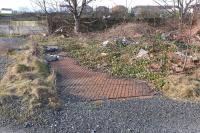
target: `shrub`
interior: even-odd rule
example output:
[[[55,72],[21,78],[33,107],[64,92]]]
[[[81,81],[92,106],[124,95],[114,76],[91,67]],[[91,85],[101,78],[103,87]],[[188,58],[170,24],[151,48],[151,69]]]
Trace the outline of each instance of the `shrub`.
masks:
[[[37,70],[39,74],[45,77],[48,77],[50,73],[50,71],[49,66],[45,63],[41,61],[37,60],[33,63],[36,65],[34,65],[36,70]]]
[[[16,68],[16,72],[19,73],[25,72],[30,70],[30,67],[27,66],[23,64],[17,64]]]

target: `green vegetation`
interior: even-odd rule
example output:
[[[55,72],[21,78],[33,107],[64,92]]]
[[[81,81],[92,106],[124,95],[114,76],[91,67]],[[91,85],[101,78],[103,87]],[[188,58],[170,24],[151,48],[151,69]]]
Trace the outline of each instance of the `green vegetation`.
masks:
[[[62,47],[64,51],[68,52],[74,58],[78,59],[80,64],[86,66],[91,69],[104,71],[114,76],[120,77],[133,78],[141,79],[146,80],[153,84],[156,89],[161,89],[165,82],[164,78],[168,73],[169,67],[167,63],[168,61],[166,52],[171,52],[176,50],[176,45],[163,42],[157,39],[154,44],[148,44],[150,45],[143,44],[124,46],[119,43],[114,41],[110,43],[107,47],[102,47],[101,42],[89,40],[90,41],[81,41],[75,38],[67,38],[65,39],[58,37],[52,39],[46,40],[40,39],[44,45],[49,41],[52,43],[57,43]],[[137,55],[140,49],[144,49],[149,51],[150,58],[136,58]],[[157,64],[161,66],[160,70],[156,71],[152,71],[150,68],[150,64]]]
[[[104,71],[112,75],[117,77],[134,78],[145,80],[149,82],[156,90],[160,90],[164,91],[168,83],[168,78],[165,78],[172,74],[172,65],[179,63],[176,59],[170,56],[170,53],[174,53],[180,50],[185,50],[188,48],[188,51],[197,51],[200,47],[197,45],[190,45],[192,46],[186,48],[185,44],[174,41],[163,41],[160,35],[154,35],[150,39],[145,37],[141,38],[141,43],[136,45],[132,45],[124,46],[118,42],[113,41],[108,44],[108,46],[104,47],[102,46],[102,42],[94,40],[88,40],[82,41],[76,38],[67,38],[57,37],[46,40],[40,39],[44,46],[48,42],[52,42],[61,46],[63,50],[70,54],[74,58],[75,58],[79,61],[80,65],[86,66],[91,69]],[[150,56],[147,58],[137,58],[137,54],[138,54],[141,48],[149,52],[148,55]],[[157,68],[151,68],[151,66],[159,67]]]
[[[48,38],[39,36],[35,36],[34,39],[40,41],[42,45],[50,44],[57,44],[69,55],[77,60],[78,60],[79,64],[87,67],[94,70],[99,70],[107,73],[113,76],[120,77],[131,78],[135,78],[148,81],[152,87],[156,90],[164,92],[166,96],[173,98],[198,99],[200,96],[196,94],[198,86],[196,87],[193,86],[183,87],[180,86],[176,87],[178,83],[183,84],[187,82],[193,82],[197,83],[198,79],[192,80],[188,80],[194,77],[189,76],[188,78],[188,74],[194,74],[199,67],[200,59],[200,48],[198,42],[193,42],[192,44],[188,45],[182,37],[176,39],[172,38],[180,35],[173,35],[164,34],[165,37],[163,39],[163,29],[155,29],[149,25],[143,24],[140,25],[128,23],[123,25],[118,26],[111,29],[106,32],[96,34],[92,34],[92,37],[84,36],[64,38],[63,36],[54,37]],[[138,44],[132,44],[125,46],[119,41],[112,39],[110,39],[116,37],[119,39],[123,37],[139,42]],[[180,74],[184,75],[183,76],[184,80],[178,80],[175,84],[170,84],[169,77],[174,75],[177,79]],[[147,57],[137,57],[141,50],[148,52]],[[108,44],[104,45],[102,43],[108,39],[110,40]],[[185,91],[180,89],[185,88]]]
[[[17,64],[16,68],[16,72],[19,73],[26,72],[30,70],[30,67],[29,67],[24,64]]]
[[[48,75],[49,77],[50,71],[48,65],[43,62],[42,62],[38,60],[34,62],[36,63],[35,64],[38,69],[38,73],[42,75],[41,76],[47,77]]]
[[[12,38],[25,37],[23,35],[11,34],[12,35],[0,34],[0,37],[5,37]]]

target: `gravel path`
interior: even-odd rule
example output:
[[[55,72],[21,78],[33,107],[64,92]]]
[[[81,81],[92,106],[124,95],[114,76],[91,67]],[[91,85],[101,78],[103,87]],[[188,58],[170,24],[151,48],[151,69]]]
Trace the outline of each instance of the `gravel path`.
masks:
[[[180,102],[169,100],[162,98],[156,97],[149,99],[133,99],[125,100],[109,101],[89,102],[67,103],[62,111],[56,113],[55,116],[58,119],[44,127],[40,127],[34,126],[30,128],[24,128],[19,126],[19,129],[15,130],[16,132],[21,131],[29,133],[93,133],[196,133],[200,132],[200,104],[187,102]]]

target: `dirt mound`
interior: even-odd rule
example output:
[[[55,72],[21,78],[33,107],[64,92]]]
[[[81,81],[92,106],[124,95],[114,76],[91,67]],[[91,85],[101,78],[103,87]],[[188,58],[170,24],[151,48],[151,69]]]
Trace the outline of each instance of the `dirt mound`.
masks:
[[[127,23],[123,24],[115,26],[112,28],[100,33],[99,32],[97,36],[96,34],[96,39],[99,40],[105,40],[110,39],[116,37],[122,37],[131,38],[131,39],[143,36],[146,36],[152,34],[155,30],[156,32],[155,28],[152,27],[145,23],[140,24],[132,23]]]

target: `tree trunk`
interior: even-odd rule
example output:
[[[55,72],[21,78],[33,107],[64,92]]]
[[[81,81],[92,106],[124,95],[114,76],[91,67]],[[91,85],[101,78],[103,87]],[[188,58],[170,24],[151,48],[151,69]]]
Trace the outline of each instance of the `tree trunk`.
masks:
[[[74,16],[75,23],[74,28],[74,33],[77,34],[80,32],[80,18],[76,16]]]
[[[183,26],[183,9],[179,9],[179,28],[180,32],[182,32]]]
[[[47,15],[47,23],[48,33],[51,34],[53,33],[53,29],[52,20],[52,16],[51,15]]]

